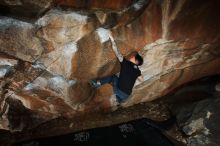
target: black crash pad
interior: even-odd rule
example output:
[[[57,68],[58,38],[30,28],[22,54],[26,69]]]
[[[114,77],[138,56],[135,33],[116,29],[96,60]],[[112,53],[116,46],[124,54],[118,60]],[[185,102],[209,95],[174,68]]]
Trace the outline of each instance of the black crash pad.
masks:
[[[13,146],[69,146],[174,146],[169,139],[166,138],[162,133],[160,127],[155,123],[145,118],[141,119],[132,121],[111,126],[107,127],[91,129],[75,133],[68,134],[64,135],[45,138],[32,140],[13,144]]]

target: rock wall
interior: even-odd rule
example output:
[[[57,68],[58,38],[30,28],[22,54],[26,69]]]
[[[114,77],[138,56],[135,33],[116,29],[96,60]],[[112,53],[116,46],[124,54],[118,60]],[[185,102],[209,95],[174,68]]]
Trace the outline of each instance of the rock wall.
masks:
[[[195,103],[190,106],[186,106],[185,108],[181,109],[183,111],[179,113],[178,117],[178,121],[180,124],[184,132],[188,137],[187,142],[189,146],[197,145],[198,146],[215,146],[219,145],[219,141],[216,135],[218,135],[219,131],[219,125],[217,121],[219,120],[219,98],[217,99],[209,99],[201,101],[197,103]],[[191,117],[188,117],[189,113],[191,113]],[[182,115],[184,114],[188,116],[186,116]]]
[[[98,79],[118,72],[120,67],[117,59],[112,50],[111,43],[108,36],[109,31],[113,31],[113,36],[119,49],[123,55],[127,56],[131,51],[138,50],[144,59],[144,64],[140,68],[144,77],[144,83],[137,82],[131,96],[123,106],[130,106],[142,102],[152,101],[169,93],[184,84],[202,77],[220,73],[219,67],[220,63],[220,19],[218,19],[218,9],[220,6],[220,2],[217,0],[208,1],[204,0],[184,0],[180,1],[168,0],[159,1],[155,0],[123,1],[110,1],[89,3],[88,1],[77,1],[65,0],[49,1],[46,5],[44,1],[34,1],[4,0],[0,4],[5,9],[1,9],[0,24],[0,48],[1,56],[0,61],[1,99],[0,101],[1,129],[14,130],[21,130],[31,128],[45,121],[61,116],[72,116],[76,113],[81,112],[93,112],[103,110],[108,111],[115,108],[115,99],[110,85],[106,85],[96,90],[91,87],[89,83],[90,79]],[[27,126],[21,118],[14,119],[17,107],[21,107],[19,113],[18,117],[25,117],[32,119],[33,124]],[[25,9],[32,6],[38,9]],[[31,15],[24,15],[24,11],[29,13]]]
[[[218,89],[220,79],[219,76],[215,76],[211,78],[205,78],[196,83],[181,89],[176,93],[171,95],[171,98],[167,98],[171,104],[170,105],[171,110],[172,110],[174,115],[176,115],[177,122],[179,126],[186,135],[186,142],[188,146],[217,146],[220,142],[218,136],[219,130],[220,128],[218,123],[219,119],[220,110],[219,105],[220,93]]]
[[[106,9],[121,10],[127,7],[133,3],[135,1],[129,0],[109,0],[101,1],[101,2],[98,0],[88,1],[90,0],[74,0],[76,1],[70,0],[56,0],[53,2],[57,5],[63,6],[65,7],[69,7],[85,9]]]

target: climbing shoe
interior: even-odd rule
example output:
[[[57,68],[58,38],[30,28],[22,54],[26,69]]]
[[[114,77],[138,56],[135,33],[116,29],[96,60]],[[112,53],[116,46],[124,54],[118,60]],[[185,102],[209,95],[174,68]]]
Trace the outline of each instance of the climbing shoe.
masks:
[[[100,82],[95,80],[91,80],[90,83],[94,88],[97,88],[101,86]]]

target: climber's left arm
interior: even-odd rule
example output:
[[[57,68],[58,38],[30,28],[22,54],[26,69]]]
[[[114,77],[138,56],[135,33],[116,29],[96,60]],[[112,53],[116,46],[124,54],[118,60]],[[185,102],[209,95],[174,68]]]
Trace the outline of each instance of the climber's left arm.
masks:
[[[110,39],[112,44],[112,48],[119,61],[122,62],[123,60],[123,56],[122,55],[119,51],[117,47],[113,37],[112,32],[109,33],[109,37]]]

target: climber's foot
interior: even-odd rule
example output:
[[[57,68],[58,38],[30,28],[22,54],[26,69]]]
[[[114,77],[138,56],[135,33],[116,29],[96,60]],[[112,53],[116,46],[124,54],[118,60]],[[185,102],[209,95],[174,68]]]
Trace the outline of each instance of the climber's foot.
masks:
[[[101,83],[100,82],[95,80],[91,80],[90,83],[94,88],[97,88],[101,86]]]

